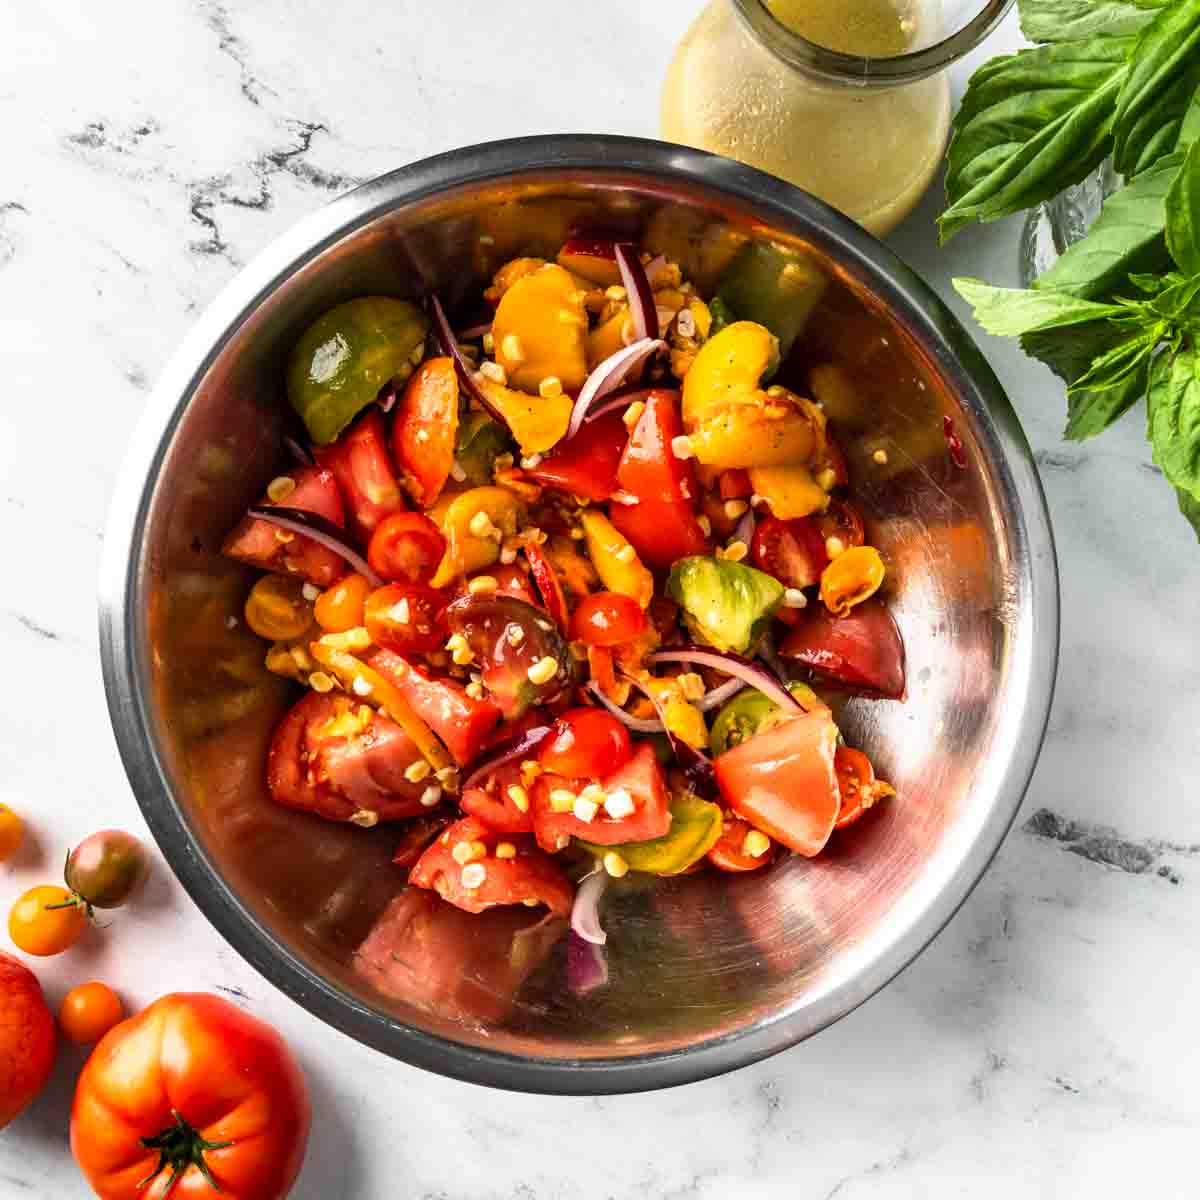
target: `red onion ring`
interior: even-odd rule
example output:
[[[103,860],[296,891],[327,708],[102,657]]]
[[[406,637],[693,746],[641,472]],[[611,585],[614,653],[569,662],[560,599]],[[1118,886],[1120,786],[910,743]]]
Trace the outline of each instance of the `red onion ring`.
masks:
[[[627,295],[631,317],[637,338],[658,338],[660,330],[659,321],[653,294],[646,272],[639,260],[635,246],[631,243],[616,243],[614,247],[615,258]]]
[[[283,436],[283,444],[288,451],[299,464],[310,466],[314,465],[314,460],[311,455],[298,440],[289,434]]]
[[[452,358],[462,386],[476,403],[495,420],[511,432],[510,428],[502,413],[489,401],[473,378],[473,373],[458,348],[457,342],[440,301],[436,295],[430,295],[430,306],[434,336],[443,354]]]
[[[695,702],[695,706],[702,712],[708,712],[722,704],[747,686],[744,680],[735,677],[708,692],[699,700]]]
[[[399,392],[393,380],[388,382],[379,392],[376,402],[382,413],[386,415],[392,410],[399,398]]]
[[[739,679],[762,693],[784,708],[802,712],[806,710],[776,677],[763,666],[741,656],[698,646],[683,647],[658,650],[647,656],[647,662],[680,662],[708,666]]]
[[[484,777],[497,769],[537,748],[548,737],[552,730],[551,726],[536,726],[513,738],[509,739],[493,749],[487,757],[475,765],[460,787],[464,792],[472,787]]]
[[[615,392],[609,394],[603,403],[590,410],[581,422],[585,425],[601,418],[613,412],[629,406],[650,393],[654,389],[644,388],[639,385],[618,388]]]
[[[304,510],[286,507],[284,506],[251,506],[248,511],[251,517],[262,520],[294,533],[307,537],[342,557],[356,572],[364,576],[374,589],[381,587],[383,582],[364,557],[347,542],[345,531],[320,515]]]
[[[569,991],[577,995],[586,995],[609,982],[609,970],[606,956],[602,948],[569,931],[567,949],[567,978]]]
[[[664,726],[660,720],[633,717],[604,694],[598,684],[590,681],[585,690],[609,712],[624,725],[633,732],[647,734],[656,734],[664,732]]]
[[[664,269],[667,264],[666,256],[660,254],[644,265],[644,271],[648,281],[652,288],[659,272]]]
[[[666,347],[666,343],[658,339],[642,338],[619,350],[601,362],[585,380],[574,405],[566,434],[567,438],[573,437],[582,425],[592,403],[606,396],[625,382],[626,378],[652,354]]]
[[[740,519],[734,531],[733,540],[741,541],[749,549],[752,544],[756,528],[756,519],[753,509],[748,508]]]
[[[570,921],[571,930],[586,942],[599,946],[605,945],[608,936],[600,925],[598,908],[600,900],[608,885],[609,877],[603,869],[597,869],[582,880],[578,887],[571,912]]]
[[[457,341],[471,341],[481,338],[491,331],[492,326],[491,322],[474,325],[455,334]]]

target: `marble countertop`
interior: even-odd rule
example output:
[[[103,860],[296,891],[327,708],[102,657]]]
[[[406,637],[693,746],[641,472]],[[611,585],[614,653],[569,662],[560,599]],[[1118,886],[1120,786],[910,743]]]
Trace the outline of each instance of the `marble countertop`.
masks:
[[[1200,968],[1200,622],[1200,550],[1149,457],[1137,414],[1093,444],[1065,444],[1062,386],[1005,342],[981,337],[1038,453],[1063,567],[1063,649],[1049,735],[1020,819],[984,880],[938,940],[893,984],[838,1025],[792,1051],[727,1077],[659,1094],[582,1101],[499,1094],[414,1071],[328,1030],[245,965],[196,911],[160,861],[145,900],[38,972],[55,1006],[69,985],[92,976],[112,981],[133,1009],[171,989],[220,989],[279,1027],[297,1051],[311,1082],[317,1117],[297,1200],[558,1200],[768,1198],[1095,1197],[1194,1196],[1200,1054],[1194,1011]],[[34,834],[14,864],[0,868],[0,909],[25,887],[56,877],[67,845],[96,826],[144,827],[115,752],[100,682],[94,590],[105,510],[130,432],[165,361],[204,306],[259,248],[334,195],[379,172],[455,145],[524,133],[589,130],[655,135],[658,86],[671,49],[700,0],[619,1],[582,8],[535,0],[503,4],[355,0],[116,0],[106,3],[8,5],[0,42],[0,363],[0,534],[9,566],[0,593],[0,643],[14,686],[0,700],[0,797],[27,816]],[[0,1196],[63,1199],[87,1194],[68,1152],[65,1120],[81,1053],[64,1050],[47,1093],[0,1137]],[[1015,284],[1019,223],[1003,221],[936,248],[933,195],[890,240],[961,314],[948,278],[963,272]],[[1011,16],[987,51],[1017,44]]]

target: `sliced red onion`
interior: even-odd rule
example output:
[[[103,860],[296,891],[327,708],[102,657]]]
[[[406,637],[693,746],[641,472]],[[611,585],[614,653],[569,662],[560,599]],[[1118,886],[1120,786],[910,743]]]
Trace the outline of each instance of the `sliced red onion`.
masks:
[[[696,707],[703,712],[708,712],[722,704],[747,686],[744,680],[733,678],[718,687],[707,692],[701,699],[696,702]]]
[[[315,465],[311,455],[296,438],[290,435],[284,435],[282,440],[285,447],[295,460],[302,465],[309,466]]]
[[[441,303],[436,295],[430,295],[430,308],[433,320],[433,333],[442,353],[453,360],[462,386],[481,408],[508,430],[508,423],[501,412],[489,401],[473,378],[473,371],[462,355]]]
[[[399,390],[394,381],[389,381],[379,392],[376,402],[383,414],[389,414],[399,398]]]
[[[624,725],[633,732],[647,734],[658,734],[664,732],[664,725],[657,719],[646,719],[634,717],[612,701],[594,681],[587,685],[586,690],[608,711]]]
[[[515,737],[508,740],[493,748],[486,758],[477,763],[461,785],[463,791],[468,790],[497,769],[537,748],[549,736],[552,727],[548,725],[534,727]]]
[[[784,686],[781,681],[763,666],[739,655],[694,645],[659,650],[647,656],[647,662],[681,662],[707,666],[742,680],[776,702],[783,708],[804,712],[804,708]]]
[[[582,423],[587,424],[599,419],[613,412],[626,408],[649,393],[652,389],[644,388],[639,386],[617,388],[604,402],[589,410]]]
[[[647,279],[652,287],[658,275],[667,265],[667,260],[665,256],[660,254],[644,265],[644,269]]]
[[[570,921],[571,930],[581,938],[594,945],[601,946],[607,942],[607,936],[600,924],[598,907],[601,898],[608,885],[609,875],[602,869],[597,869],[582,880],[578,887],[571,912]]]
[[[492,326],[492,322],[488,322],[475,325],[461,331],[455,335],[458,341],[470,341],[479,339],[491,331]]]
[[[631,243],[617,243],[614,248],[615,257],[627,295],[632,322],[637,338],[658,338],[660,329],[653,293],[646,272],[637,255],[636,247]]]
[[[689,784],[698,795],[710,798],[720,794],[712,761],[707,755],[697,750],[671,731],[666,721],[665,713],[660,701],[653,691],[643,682],[627,672],[621,671],[622,675],[647,696],[654,706],[677,763]]]
[[[788,672],[778,653],[772,633],[769,629],[760,641],[757,652],[758,656],[777,678],[784,682],[788,679]]]
[[[575,995],[586,995],[609,982],[609,972],[606,954],[602,947],[583,938],[570,931],[568,935],[567,954],[567,981],[569,990]]]
[[[748,508],[740,519],[734,531],[734,540],[741,541],[747,548],[751,547],[756,528],[756,519],[753,509]]]
[[[364,576],[373,588],[381,587],[383,582],[361,554],[347,542],[345,531],[318,514],[305,510],[280,506],[260,506],[251,506],[248,511],[250,516],[278,526],[284,529],[307,537],[339,555],[358,573]]]
[[[606,396],[624,383],[628,376],[653,354],[666,347],[666,343],[658,339],[643,338],[619,350],[600,363],[585,380],[574,406],[568,426],[566,438],[573,437],[582,425],[592,403]]]

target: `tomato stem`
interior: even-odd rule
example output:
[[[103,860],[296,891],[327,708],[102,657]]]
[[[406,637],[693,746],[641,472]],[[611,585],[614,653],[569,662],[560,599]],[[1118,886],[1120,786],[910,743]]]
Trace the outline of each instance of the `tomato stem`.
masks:
[[[177,1110],[171,1109],[176,1124],[151,1137],[141,1138],[141,1144],[146,1150],[158,1150],[159,1160],[154,1170],[136,1185],[140,1189],[150,1183],[165,1169],[170,1168],[170,1178],[162,1193],[162,1198],[168,1196],[180,1178],[190,1166],[195,1166],[215,1191],[222,1190],[213,1177],[204,1156],[207,1152],[232,1145],[232,1141],[212,1142],[202,1137],[198,1131],[187,1122]]]

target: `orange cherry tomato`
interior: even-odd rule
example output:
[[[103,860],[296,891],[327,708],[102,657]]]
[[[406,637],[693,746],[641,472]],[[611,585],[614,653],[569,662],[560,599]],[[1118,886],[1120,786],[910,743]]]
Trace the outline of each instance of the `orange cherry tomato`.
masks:
[[[599,780],[609,775],[625,764],[632,756],[632,745],[628,730],[612,715],[597,708],[576,708],[568,711],[558,718],[538,757],[543,770],[563,777]]]
[[[12,857],[19,848],[23,840],[23,823],[20,817],[6,805],[0,802],[0,862],[6,861]]]
[[[441,648],[446,636],[441,614],[447,604],[444,593],[417,583],[396,583],[373,591],[367,598],[364,617],[366,627],[373,641],[379,646],[401,653],[426,653]]]
[[[321,593],[314,605],[315,619],[323,631],[335,633],[345,632],[364,624],[364,608],[366,599],[371,590],[371,584],[363,575],[352,573],[345,576]]]
[[[725,812],[722,836],[707,854],[708,861],[721,870],[736,873],[752,871],[768,865],[772,860],[770,839],[757,831],[748,823],[730,812]],[[757,833],[757,839],[751,836]]]
[[[420,513],[402,512],[386,518],[375,531],[368,546],[368,563],[382,578],[394,582],[424,582],[430,578],[441,561],[446,549],[446,542],[441,532],[429,518]]]
[[[106,1033],[123,1019],[124,1011],[121,1001],[111,988],[99,981],[91,981],[73,988],[64,998],[59,1015],[59,1024],[68,1038],[76,1044],[89,1044],[99,1041]]]
[[[577,606],[571,623],[571,637],[590,646],[612,646],[631,641],[647,627],[645,613],[636,601],[627,596],[611,592],[601,592],[584,597]]]
[[[449,357],[435,357],[423,362],[413,374],[396,409],[391,430],[391,444],[394,459],[398,466],[402,485],[418,505],[429,508],[439,496],[453,467],[455,444],[458,424],[459,386],[455,365]]]
[[[43,885],[28,890],[14,903],[9,916],[9,933],[15,945],[26,953],[37,956],[50,956],[63,952],[76,942],[87,924],[86,906],[68,889],[52,885]]]
[[[260,637],[274,641],[285,641],[301,637],[313,624],[313,606],[304,596],[304,588],[310,586],[300,577],[271,574],[261,577],[252,587],[244,606],[244,617],[251,630]]]
[[[273,1029],[220,997],[206,994],[171,994],[111,1030],[86,1063],[76,1086],[70,1129],[71,1149],[85,1177],[100,1200],[284,1200],[304,1161],[311,1120],[311,1107],[303,1077],[285,1043]]]
[[[835,829],[842,829],[856,822],[870,808],[880,800],[895,794],[895,790],[887,783],[876,778],[873,766],[866,755],[861,751],[840,745],[836,751],[834,765],[840,792],[840,807]]]

